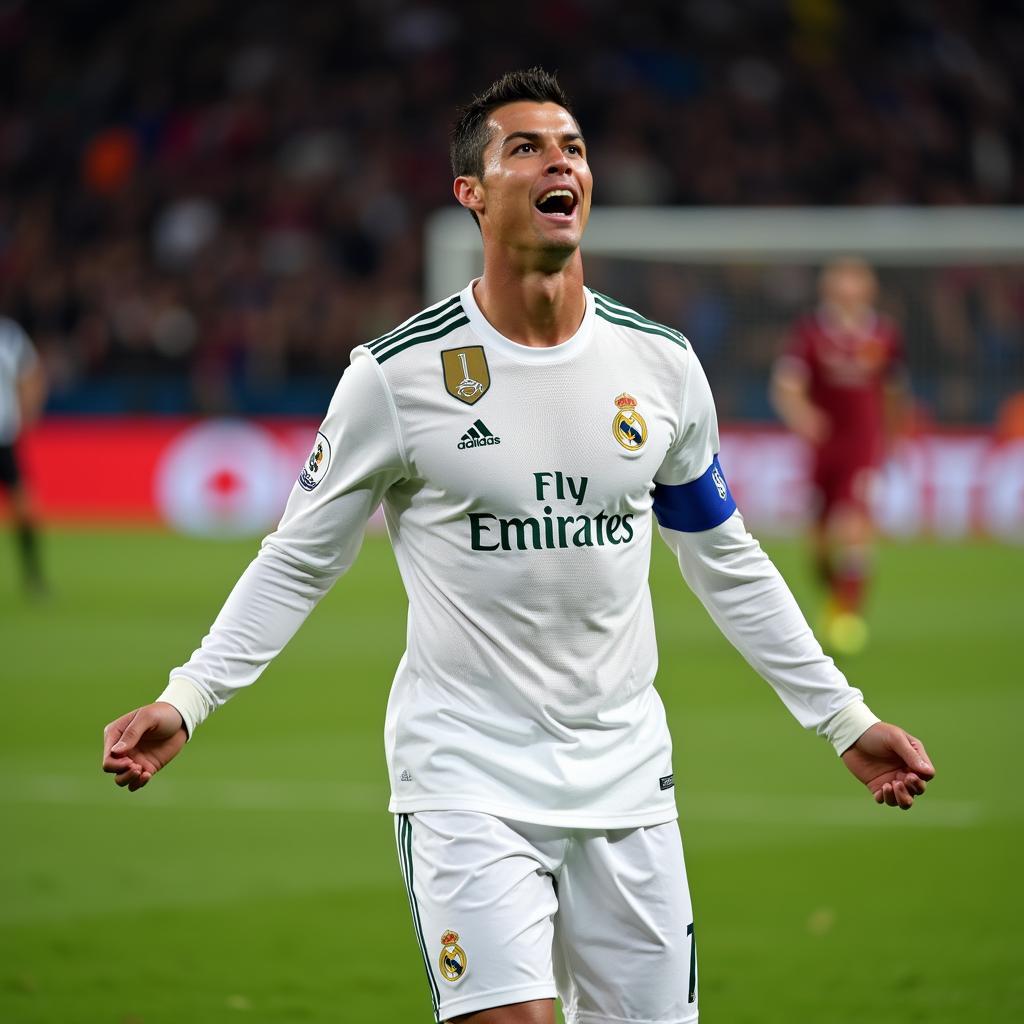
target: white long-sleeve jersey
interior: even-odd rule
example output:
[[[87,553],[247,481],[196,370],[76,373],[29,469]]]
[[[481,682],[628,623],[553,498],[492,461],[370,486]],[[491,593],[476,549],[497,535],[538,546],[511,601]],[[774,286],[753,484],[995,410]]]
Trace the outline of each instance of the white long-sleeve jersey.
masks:
[[[841,752],[876,720],[815,640],[784,582],[741,522],[717,459],[718,431],[710,388],[687,339],[588,289],[585,313],[576,335],[554,348],[529,348],[501,336],[479,311],[471,285],[354,352],[280,522],[235,587],[206,638],[160,696],[180,710],[190,735],[205,716],[259,676],[358,553],[367,520],[380,503],[409,600],[407,649],[397,669],[387,709],[385,743],[392,790],[391,810],[472,809],[527,822],[601,828],[656,824],[674,818],[670,737],[655,681],[657,657],[648,575],[653,520],[678,557],[683,575],[731,641],[769,682],[802,725],[828,737]]]

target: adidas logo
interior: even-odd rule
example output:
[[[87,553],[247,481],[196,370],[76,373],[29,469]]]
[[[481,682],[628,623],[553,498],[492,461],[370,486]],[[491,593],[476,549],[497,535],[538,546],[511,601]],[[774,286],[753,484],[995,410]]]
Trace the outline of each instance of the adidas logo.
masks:
[[[467,450],[490,445],[500,444],[501,439],[493,434],[479,418],[462,436],[457,446],[461,450]]]
[[[408,769],[403,769],[399,778],[399,781],[406,782],[412,781],[412,776]]]

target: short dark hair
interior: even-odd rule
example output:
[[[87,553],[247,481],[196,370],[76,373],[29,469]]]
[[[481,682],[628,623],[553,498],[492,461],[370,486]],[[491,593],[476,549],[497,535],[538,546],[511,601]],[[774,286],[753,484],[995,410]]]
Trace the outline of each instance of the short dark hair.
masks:
[[[514,102],[525,101],[556,104],[573,113],[567,98],[555,75],[538,66],[527,69],[508,72],[461,109],[459,118],[452,130],[450,152],[453,176],[475,176],[482,179],[484,173],[483,154],[490,137],[487,126],[490,115],[495,109]]]

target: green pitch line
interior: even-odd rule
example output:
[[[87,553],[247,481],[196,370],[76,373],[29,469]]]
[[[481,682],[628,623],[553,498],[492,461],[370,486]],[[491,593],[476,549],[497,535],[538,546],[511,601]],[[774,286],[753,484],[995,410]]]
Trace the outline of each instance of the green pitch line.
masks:
[[[856,792],[834,797],[776,794],[754,796],[741,792],[717,792],[713,795],[696,792],[686,798],[684,807],[686,823],[705,822],[757,825],[831,826],[853,829],[882,827],[893,830],[912,828],[969,828],[987,821],[1002,820],[1008,815],[995,801],[959,800],[942,797],[931,803],[926,813],[902,816],[880,814]],[[242,779],[184,780],[169,772],[146,795],[146,804],[158,808],[204,811],[215,814],[238,812],[351,814],[379,812],[388,799],[387,785],[334,782],[306,782],[298,789],[293,782]],[[96,788],[95,779],[78,775],[35,775],[24,779],[17,789],[0,788],[0,805],[71,807],[109,807],[109,793]]]
[[[98,772],[100,728],[106,720],[161,690],[167,668],[189,656],[257,542],[219,544],[148,532],[62,531],[46,538],[55,596],[45,605],[24,604],[17,591],[12,546],[0,543],[0,688],[4,703],[4,741],[0,748],[0,1020],[28,1024],[400,1021],[430,1021],[430,1000],[394,849],[381,737],[388,686],[404,639],[404,598],[386,541],[370,537],[355,569],[330,595],[260,683],[203,726],[177,763],[140,795],[121,793]],[[704,1018],[738,1024],[1006,1021],[1024,1017],[1024,989],[1018,955],[1024,899],[1017,881],[1024,817],[1016,750],[1024,706],[1020,666],[1022,549],[977,544],[885,546],[871,608],[872,646],[847,668],[880,714],[904,724],[927,742],[940,778],[909,815],[871,804],[821,740],[804,733],[716,631],[658,546],[652,573],[663,660],[659,682],[675,735],[675,777],[701,944],[700,981]],[[767,544],[810,612],[815,596],[798,545]]]

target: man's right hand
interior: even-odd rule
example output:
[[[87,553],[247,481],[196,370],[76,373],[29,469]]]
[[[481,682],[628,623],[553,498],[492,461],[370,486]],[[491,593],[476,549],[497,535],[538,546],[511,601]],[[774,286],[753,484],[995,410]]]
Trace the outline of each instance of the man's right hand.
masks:
[[[103,771],[115,775],[116,784],[133,792],[143,787],[153,775],[173,759],[187,742],[187,735],[181,715],[171,704],[157,702],[125,714],[104,728]]]

